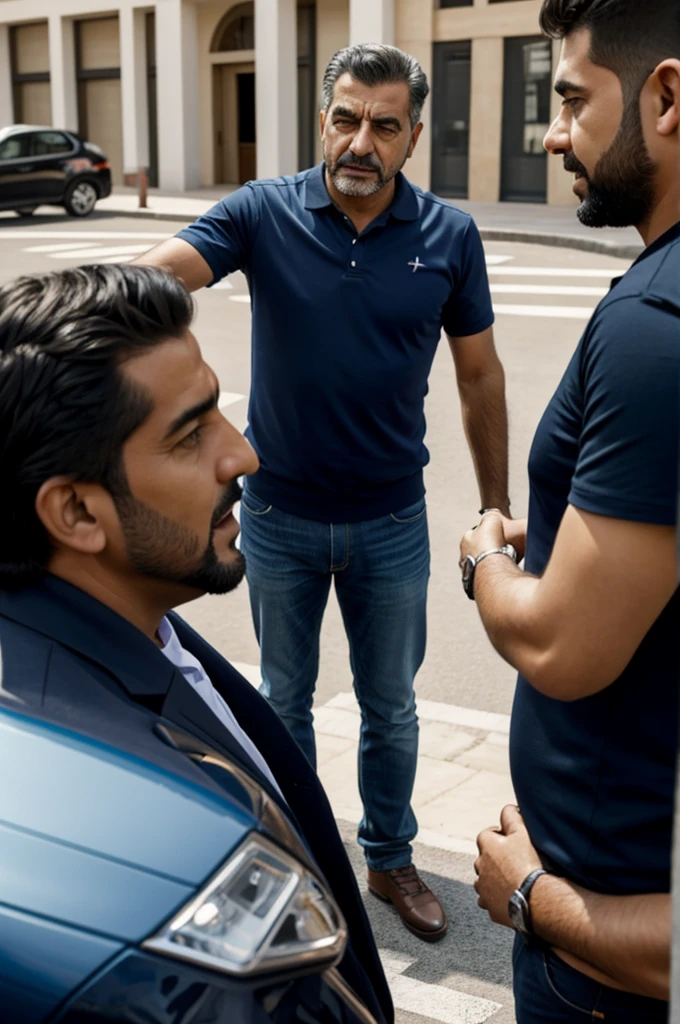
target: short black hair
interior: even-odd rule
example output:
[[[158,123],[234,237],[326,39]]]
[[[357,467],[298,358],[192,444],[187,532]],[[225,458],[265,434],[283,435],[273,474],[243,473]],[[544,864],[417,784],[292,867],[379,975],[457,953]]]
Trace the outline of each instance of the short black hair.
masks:
[[[322,107],[325,112],[329,111],[333,98],[335,84],[343,74],[348,73],[356,80],[370,87],[389,83],[402,82],[408,85],[410,98],[409,115],[412,129],[419,123],[423,106],[430,90],[425,73],[417,60],[396,47],[382,44],[357,44],[337,51],[331,59],[324,74],[322,93]]]
[[[680,2],[676,0],[544,0],[539,17],[541,30],[550,38],[563,39],[579,29],[588,29],[591,34],[590,59],[596,64],[611,70],[621,79],[626,101],[638,98],[646,79],[663,60],[671,58],[680,59]]]
[[[51,555],[51,541],[35,510],[36,495],[43,483],[57,474],[105,486],[115,498],[129,494],[122,458],[123,444],[149,416],[154,406],[149,394],[134,385],[119,371],[123,363],[167,340],[184,336],[193,318],[194,306],[186,287],[170,273],[148,266],[92,265],[41,275],[24,276],[0,288],[0,478],[3,496],[0,500],[0,587],[23,585],[43,572]]]

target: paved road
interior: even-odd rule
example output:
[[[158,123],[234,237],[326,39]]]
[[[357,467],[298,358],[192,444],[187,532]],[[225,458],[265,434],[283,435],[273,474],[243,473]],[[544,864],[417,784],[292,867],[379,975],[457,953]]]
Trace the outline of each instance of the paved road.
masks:
[[[472,710],[468,726],[481,729],[486,711],[503,717],[510,713],[514,673],[498,659],[487,642],[473,609],[460,590],[456,552],[460,535],[474,520],[479,501],[462,431],[452,362],[447,346],[442,344],[435,361],[427,407],[431,463],[426,473],[433,554],[428,655],[417,682],[420,700]],[[515,515],[524,515],[527,507],[526,461],[533,431],[573,351],[589,315],[612,278],[627,269],[626,261],[576,251],[515,244],[487,243],[487,256],[497,314],[496,341],[507,371],[511,432],[512,495]],[[399,1009],[398,1024],[483,1024],[512,1024],[509,954],[512,935],[492,927],[475,907],[471,889],[472,857],[464,845],[438,844],[433,831],[426,845],[417,846],[418,863],[451,910],[453,928],[442,944],[432,947],[420,943],[403,929],[389,909],[369,899],[369,907]],[[183,225],[100,215],[81,222],[60,215],[35,217],[29,222],[0,217],[0,281],[22,272],[44,271],[86,262],[124,262]],[[228,282],[199,294],[196,333],[221,382],[224,408],[237,427],[244,427],[250,374],[249,332],[250,312],[245,278],[236,273]],[[226,655],[256,677],[257,651],[244,588],[224,599],[204,598],[186,609],[186,616]],[[342,702],[351,691],[346,644],[336,603],[331,599],[324,627],[317,705]],[[355,824],[349,807],[340,823],[361,876],[360,859],[351,842]],[[506,781],[498,774],[499,810]]]

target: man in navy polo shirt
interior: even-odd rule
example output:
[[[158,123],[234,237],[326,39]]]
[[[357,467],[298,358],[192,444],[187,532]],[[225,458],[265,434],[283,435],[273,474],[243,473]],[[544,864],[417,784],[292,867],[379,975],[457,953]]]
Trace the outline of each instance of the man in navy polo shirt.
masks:
[[[492,311],[482,244],[471,218],[410,184],[400,171],[421,134],[420,114],[429,88],[419,63],[392,46],[362,45],[336,53],[325,74],[321,120],[324,164],[295,177],[253,182],[222,201],[197,222],[141,260],[170,267],[194,289],[241,268],[246,273],[253,303],[253,356],[248,435],[258,454],[262,468],[247,482],[242,505],[242,539],[255,626],[261,650],[263,690],[313,764],[315,760],[312,705],[318,668],[320,627],[333,581],[349,639],[354,685],[362,714],[358,780],[365,810],[358,837],[367,857],[370,891],[394,904],[408,928],[425,940],[441,939],[447,928],[446,913],[412,866],[410,845],[418,829],[410,804],[417,760],[418,732],[413,683],[425,651],[429,548],[423,478],[426,463],[424,403],[431,366],[443,327],[449,338],[455,362],[466,430],[479,482],[482,504],[508,512],[507,435],[503,371],[494,348]]]
[[[517,928],[514,962],[517,1024],[596,1020],[658,1024],[667,1021],[671,914],[670,875],[680,682],[680,593],[677,589],[676,547],[680,412],[680,6],[676,0],[544,0],[541,16],[543,31],[564,41],[555,86],[564,103],[544,142],[574,175],[580,221],[593,227],[635,224],[648,248],[599,305],[537,431],[529,461],[531,490],[524,573],[505,552],[507,520],[492,511],[461,542],[464,583],[498,652],[520,671],[511,728],[511,769],[519,807],[503,810],[500,828],[481,833],[477,865],[479,903],[497,922]]]

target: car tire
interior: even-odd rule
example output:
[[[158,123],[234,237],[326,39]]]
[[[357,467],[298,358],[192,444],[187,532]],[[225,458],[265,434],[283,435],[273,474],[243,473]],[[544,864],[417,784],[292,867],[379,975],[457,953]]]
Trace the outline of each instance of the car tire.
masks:
[[[97,187],[91,182],[86,180],[72,183],[67,189],[63,200],[66,211],[70,216],[79,217],[84,217],[91,214],[99,197]]]
[[[28,207],[19,208],[15,211],[18,216],[22,217],[26,217],[30,216],[34,213],[38,206],[26,206]]]

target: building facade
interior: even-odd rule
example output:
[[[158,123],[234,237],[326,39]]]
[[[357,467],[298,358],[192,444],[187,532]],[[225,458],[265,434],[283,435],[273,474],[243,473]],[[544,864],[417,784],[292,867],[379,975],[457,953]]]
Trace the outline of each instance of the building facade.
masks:
[[[0,0],[0,124],[37,123],[74,130],[101,146],[110,158],[115,183],[133,183],[140,168],[149,168],[151,183],[172,191],[294,172],[319,160],[318,113],[323,71],[333,52],[351,42],[392,42],[417,57],[427,72],[433,91],[425,109],[425,129],[407,172],[412,180],[445,196],[484,201],[526,201],[570,204],[575,201],[559,161],[549,162],[540,144],[559,103],[550,82],[559,48],[538,34],[538,0],[151,0]]]

